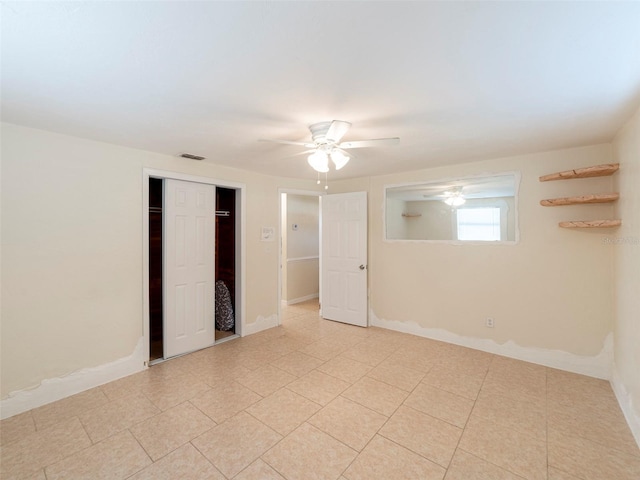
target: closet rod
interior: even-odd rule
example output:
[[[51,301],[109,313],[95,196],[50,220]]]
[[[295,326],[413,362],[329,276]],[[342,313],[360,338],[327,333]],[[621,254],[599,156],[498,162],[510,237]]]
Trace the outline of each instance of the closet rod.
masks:
[[[230,215],[230,211],[225,211],[217,210],[215,213],[216,216],[227,217],[231,216]]]

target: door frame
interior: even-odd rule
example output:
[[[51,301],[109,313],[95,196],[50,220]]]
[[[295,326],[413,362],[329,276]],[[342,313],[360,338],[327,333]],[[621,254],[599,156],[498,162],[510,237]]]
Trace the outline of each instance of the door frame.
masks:
[[[283,210],[282,194],[286,194],[319,197],[319,234],[321,240],[322,232],[321,212],[322,210],[322,197],[327,194],[325,192],[304,190],[285,188],[278,188],[279,213],[278,234],[278,263],[279,267],[278,271],[277,298],[278,298],[277,313],[278,325],[282,325],[282,271],[284,267],[283,262],[283,252],[282,244],[283,240],[282,236],[283,216],[282,214]],[[322,304],[322,250],[320,245],[319,252],[319,301],[321,307]],[[322,311],[320,307],[320,315]]]
[[[245,239],[246,211],[246,185],[242,183],[201,176],[144,167],[142,171],[142,249],[143,254],[142,277],[142,286],[143,308],[142,324],[145,366],[149,366],[150,315],[149,304],[149,178],[171,179],[212,185],[236,190],[236,300],[235,304],[236,314],[236,334],[243,337],[246,307],[246,243]],[[211,207],[215,210],[215,204]]]

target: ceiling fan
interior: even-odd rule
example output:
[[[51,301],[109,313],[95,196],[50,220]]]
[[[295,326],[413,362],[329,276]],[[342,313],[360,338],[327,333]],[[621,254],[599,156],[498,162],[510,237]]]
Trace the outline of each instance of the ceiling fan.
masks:
[[[329,171],[329,158],[333,163],[337,171],[346,165],[350,158],[356,157],[345,150],[349,149],[395,145],[399,143],[399,137],[341,142],[342,138],[351,126],[349,122],[337,120],[314,123],[309,126],[312,138],[312,142],[302,142],[272,139],[266,139],[260,140],[291,145],[303,146],[309,149],[298,155],[309,153],[308,164],[318,172],[325,173]]]

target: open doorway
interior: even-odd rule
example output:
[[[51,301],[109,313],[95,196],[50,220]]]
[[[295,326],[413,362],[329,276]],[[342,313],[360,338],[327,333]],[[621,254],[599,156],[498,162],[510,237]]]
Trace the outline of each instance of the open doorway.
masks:
[[[244,284],[242,280],[243,254],[241,227],[244,217],[241,209],[244,199],[244,191],[242,186],[229,185],[219,186],[208,179],[202,182],[199,177],[178,176],[179,180],[168,176],[156,176],[146,171],[147,194],[143,196],[148,219],[146,223],[145,244],[147,265],[144,286],[148,298],[145,315],[148,319],[145,335],[148,340],[149,364],[233,338],[241,334],[241,323],[244,306],[242,301]],[[204,249],[212,252],[204,256],[211,258],[210,269],[212,280],[203,285],[200,277],[195,280],[197,290],[193,298],[196,329],[194,335],[202,337],[202,324],[210,325],[212,333],[208,341],[187,342],[183,349],[176,352],[175,343],[169,344],[173,337],[180,339],[184,337],[184,332],[172,333],[172,325],[184,324],[184,318],[171,322],[171,316],[167,317],[168,313],[174,312],[191,297],[177,298],[172,302],[172,294],[185,290],[181,285],[172,283],[168,277],[173,257],[170,251],[173,243],[168,240],[184,237],[184,224],[170,221],[169,194],[176,182],[186,186],[193,185],[197,191],[196,198],[211,198],[207,202],[209,213],[202,214],[211,219],[211,235],[195,239],[196,250],[200,250],[199,245],[209,245]],[[212,196],[206,197],[198,192],[211,190]],[[204,263],[196,259],[196,268],[201,268]],[[202,226],[201,217],[196,217],[195,224]],[[183,257],[186,250],[176,252],[177,257]],[[202,301],[201,291],[211,298]],[[205,227],[194,227],[196,235]],[[190,309],[186,308],[184,317],[188,319]],[[181,211],[176,218],[183,217]]]
[[[281,260],[280,297],[282,306],[289,306],[303,303],[307,304],[315,302],[319,309],[320,286],[320,197],[318,193],[294,192],[282,192],[281,197]]]

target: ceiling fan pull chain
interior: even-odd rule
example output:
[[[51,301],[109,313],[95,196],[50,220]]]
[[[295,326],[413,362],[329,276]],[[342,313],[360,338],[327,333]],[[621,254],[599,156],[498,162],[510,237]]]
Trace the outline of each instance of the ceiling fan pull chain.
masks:
[[[319,185],[320,185],[321,182],[320,177],[320,173],[318,170],[317,175],[317,180],[316,184]]]
[[[328,179],[328,173],[325,173],[325,184],[324,189],[327,190],[328,190],[328,182],[327,177]]]

